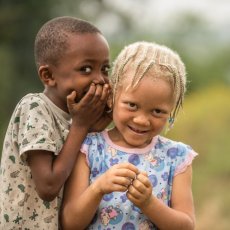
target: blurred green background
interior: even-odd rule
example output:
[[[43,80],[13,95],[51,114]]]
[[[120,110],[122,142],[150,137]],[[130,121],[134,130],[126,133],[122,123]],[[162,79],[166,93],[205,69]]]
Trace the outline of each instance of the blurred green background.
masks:
[[[53,17],[66,15],[79,17],[90,21],[100,28],[109,42],[111,49],[111,61],[123,47],[130,42],[140,40],[155,41],[161,44],[165,44],[178,52],[186,64],[189,82],[183,111],[179,115],[174,128],[166,135],[171,138],[182,141],[192,146],[200,155],[193,161],[193,187],[197,221],[197,230],[208,230],[212,229],[225,230],[230,230],[230,138],[229,134],[230,122],[230,17],[230,2],[225,0],[196,0],[190,1],[176,0],[172,1],[158,0],[65,0],[48,0],[44,1],[30,0],[0,0],[0,106],[0,145],[1,149],[6,129],[11,115],[16,104],[24,95],[30,92],[39,92],[43,89],[36,72],[33,54],[33,46],[35,35],[42,24]]]

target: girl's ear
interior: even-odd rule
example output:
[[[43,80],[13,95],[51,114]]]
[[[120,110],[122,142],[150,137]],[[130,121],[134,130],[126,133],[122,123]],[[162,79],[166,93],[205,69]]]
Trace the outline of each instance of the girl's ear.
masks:
[[[49,86],[54,86],[56,83],[54,78],[53,77],[52,71],[49,65],[43,65],[39,67],[38,72],[40,78],[44,85]]]

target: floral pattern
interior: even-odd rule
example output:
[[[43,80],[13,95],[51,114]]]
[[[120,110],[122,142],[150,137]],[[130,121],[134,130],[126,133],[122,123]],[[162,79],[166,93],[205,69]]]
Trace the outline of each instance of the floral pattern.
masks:
[[[89,134],[86,139],[82,147],[81,151],[86,154],[89,166],[91,170],[90,179],[90,184],[92,182],[109,168],[115,164],[123,162],[129,162],[133,164],[141,170],[147,172],[153,188],[153,193],[157,198],[162,200],[166,205],[170,206],[172,187],[172,181],[174,176],[186,169],[187,166],[191,164],[193,159],[197,154],[188,146],[180,142],[173,141],[161,136],[155,137],[150,145],[139,151],[136,149],[128,149],[116,145],[109,139],[108,132],[104,131],[105,132]],[[139,209],[128,200],[125,193],[119,192],[112,192],[114,193],[104,195],[103,199],[100,205],[93,221],[87,229],[96,229],[100,230],[105,229],[107,230],[112,229],[135,230],[136,229],[157,229],[155,225],[143,215]]]

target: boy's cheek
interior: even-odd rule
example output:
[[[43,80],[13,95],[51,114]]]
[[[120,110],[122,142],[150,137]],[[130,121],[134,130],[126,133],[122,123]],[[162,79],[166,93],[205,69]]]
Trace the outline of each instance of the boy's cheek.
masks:
[[[104,78],[106,84],[109,84],[109,78]]]

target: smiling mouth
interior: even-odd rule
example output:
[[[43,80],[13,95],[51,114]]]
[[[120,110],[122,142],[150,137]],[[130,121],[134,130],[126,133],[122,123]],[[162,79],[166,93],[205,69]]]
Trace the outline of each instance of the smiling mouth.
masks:
[[[134,132],[138,134],[144,134],[148,132],[147,130],[140,130],[130,126],[128,126],[129,128],[130,129]]]

